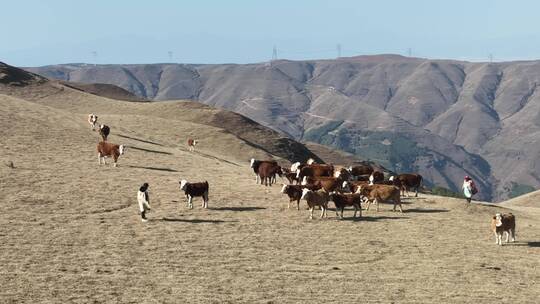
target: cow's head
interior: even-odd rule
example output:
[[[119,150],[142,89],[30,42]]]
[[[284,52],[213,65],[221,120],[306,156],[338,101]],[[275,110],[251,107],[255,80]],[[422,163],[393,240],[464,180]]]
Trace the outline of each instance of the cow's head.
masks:
[[[310,165],[314,163],[315,162],[313,158],[309,158],[306,163],[306,164]]]
[[[495,222],[496,227],[498,227],[502,226],[502,215],[499,213],[498,213],[492,218],[496,221]]]
[[[310,191],[312,190],[310,190],[306,188],[305,187],[302,191],[302,194],[301,199],[304,199],[308,192],[309,193]]]
[[[124,145],[120,145],[119,148],[119,154],[122,155],[123,155],[126,149]]]
[[[185,191],[187,183],[187,180],[182,180],[178,183],[180,184],[180,189],[183,191]]]
[[[101,125],[100,123],[99,128],[101,131],[104,127],[104,125],[102,124]]]
[[[302,163],[298,162],[296,162],[292,164],[291,167],[291,172],[296,172],[296,171],[300,165]]]
[[[342,184],[342,189],[349,189],[347,190],[351,191],[350,189],[350,185],[348,181],[344,181]]]
[[[253,168],[255,161],[255,160],[253,157],[250,161],[250,167]]]
[[[304,176],[301,182],[301,185],[307,185],[308,184],[307,180],[307,176]]]
[[[296,169],[296,178],[299,179],[300,177],[301,169]]]
[[[358,187],[355,193],[358,193],[363,194],[363,190],[366,188],[362,185],[358,186]]]
[[[393,175],[389,177],[389,181],[394,181],[395,177],[395,175],[394,177]]]
[[[280,192],[281,193],[285,193],[288,187],[288,185],[284,184],[283,183],[282,188]]]

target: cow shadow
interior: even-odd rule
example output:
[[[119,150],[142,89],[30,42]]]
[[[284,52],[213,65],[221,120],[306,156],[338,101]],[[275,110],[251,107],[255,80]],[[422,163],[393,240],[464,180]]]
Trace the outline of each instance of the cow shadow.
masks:
[[[154,150],[150,149],[143,148],[132,146],[128,146],[130,150],[131,149],[137,150],[145,152],[161,154],[171,155],[174,153],[163,151]]]
[[[517,246],[526,246],[535,248],[539,248],[540,246],[540,241],[533,241],[531,242],[525,242],[507,243],[503,243],[504,245]]]
[[[438,213],[449,212],[449,210],[443,209],[426,209],[416,208],[412,208],[410,209],[403,209],[404,213]]]
[[[362,222],[375,222],[379,221],[390,220],[407,219],[407,217],[398,216],[394,217],[386,216],[372,216],[364,214],[363,213],[362,217],[355,217],[357,218],[349,217],[345,217],[339,220],[341,221]]]
[[[165,218],[157,219],[154,221],[173,222],[193,223],[195,224],[202,223],[208,223],[217,224],[229,222],[238,222],[236,221],[230,221],[218,220],[198,219],[185,219],[173,218],[169,218],[163,217]]]
[[[180,172],[176,170],[175,169],[167,168],[152,167],[142,166],[137,166],[129,165],[126,167],[133,168],[143,169],[152,170],[160,171],[173,172]]]
[[[162,144],[151,141],[141,139],[125,135],[121,134],[117,134],[116,136],[123,138],[129,139],[141,142],[155,145],[160,146],[165,146]]]
[[[232,211],[236,212],[247,211],[254,211],[267,209],[264,207],[215,207],[211,208],[207,208],[211,210],[222,211]]]

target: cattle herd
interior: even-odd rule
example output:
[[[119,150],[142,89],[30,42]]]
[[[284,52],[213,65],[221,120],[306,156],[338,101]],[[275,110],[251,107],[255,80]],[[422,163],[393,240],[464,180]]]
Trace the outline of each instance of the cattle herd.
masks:
[[[320,218],[327,217],[328,202],[334,202],[336,214],[342,220],[344,207],[354,207],[354,219],[358,213],[362,218],[362,203],[367,204],[366,209],[368,211],[371,204],[375,202],[377,213],[379,209],[379,203],[391,202],[393,206],[392,211],[396,211],[397,206],[402,213],[401,196],[409,196],[409,190],[414,189],[416,198],[422,183],[422,175],[415,173],[409,173],[394,175],[389,175],[387,180],[382,171],[367,164],[361,164],[347,167],[330,164],[319,164],[310,158],[305,163],[295,162],[288,168],[280,166],[276,160],[262,160],[250,159],[250,166],[255,176],[255,183],[271,187],[276,181],[278,176],[289,183],[282,185],[281,192],[289,198],[288,209],[291,202],[296,202],[297,210],[300,210],[300,201],[305,200],[310,211],[310,219],[313,219],[314,208],[318,206],[321,210]],[[97,145],[98,159],[100,166],[102,160],[105,165],[105,157],[112,157],[116,168],[119,156],[123,155],[126,149],[124,145],[112,144],[106,141],[111,129],[107,126],[100,123],[98,131],[102,139]],[[503,214],[497,213],[492,220],[491,226],[496,238],[496,244],[502,245],[502,234],[507,232],[506,243],[510,236],[515,242],[515,216],[511,214]],[[192,183],[182,179],[179,184],[186,197],[188,208],[193,208],[192,201],[194,197],[203,197],[202,208],[208,208],[209,194],[209,185],[207,181]],[[89,114],[88,121],[94,131],[97,122],[98,116],[94,114]],[[188,150],[193,153],[197,140],[188,138]]]

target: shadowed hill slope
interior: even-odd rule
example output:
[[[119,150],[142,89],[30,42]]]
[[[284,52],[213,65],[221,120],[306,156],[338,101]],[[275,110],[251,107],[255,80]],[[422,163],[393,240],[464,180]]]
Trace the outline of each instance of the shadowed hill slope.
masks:
[[[482,199],[499,201],[525,189],[533,189],[540,186],[539,144],[540,126],[538,119],[540,96],[536,90],[540,77],[540,62],[475,63],[447,60],[433,60],[384,55],[380,56],[363,56],[333,60],[292,61],[278,60],[271,63],[237,65],[233,64],[211,65],[165,64],[139,65],[57,65],[28,69],[39,74],[60,79],[87,83],[96,82],[115,84],[141,97],[157,100],[187,98],[240,113],[264,125],[283,132],[297,139],[317,142],[373,160],[396,172],[418,171],[433,183],[459,192],[463,175],[471,175],[479,184]]]

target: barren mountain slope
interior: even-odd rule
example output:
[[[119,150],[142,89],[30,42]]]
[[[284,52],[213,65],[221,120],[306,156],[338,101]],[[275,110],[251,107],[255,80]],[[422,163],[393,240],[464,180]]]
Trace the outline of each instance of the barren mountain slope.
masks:
[[[335,60],[301,61],[278,60],[269,64],[225,65],[182,65],[177,64],[88,66],[79,64],[50,66],[28,69],[42,75],[80,82],[101,82],[114,84],[143,97],[158,100],[188,98],[241,113],[264,125],[286,133],[297,139],[315,141],[381,162],[395,172],[418,171],[427,177],[427,181],[459,191],[463,175],[471,175],[482,184],[480,195],[483,199],[499,201],[509,196],[540,186],[540,117],[540,103],[536,89],[540,79],[540,62],[479,63],[386,56],[362,56]]]
[[[27,86],[18,91],[17,96],[29,96],[31,100],[0,94],[0,159],[0,177],[2,184],[0,231],[2,238],[0,245],[0,298],[7,303],[65,302],[134,303],[148,302],[223,303],[352,303],[387,302],[532,303],[540,297],[538,286],[540,263],[538,218],[522,211],[514,211],[518,219],[518,243],[498,248],[489,229],[491,215],[506,209],[475,204],[465,208],[464,201],[423,195],[416,199],[404,199],[404,214],[390,212],[391,205],[382,204],[380,212],[364,211],[362,220],[351,220],[352,210],[345,210],[345,220],[338,220],[332,209],[327,219],[309,219],[303,202],[300,210],[286,209],[287,201],[276,186],[266,188],[255,184],[246,160],[250,157],[268,157],[267,153],[222,128],[197,122],[213,115],[216,110],[184,102],[138,103],[112,100],[51,84],[47,88]],[[86,119],[89,112],[97,113],[101,122],[111,125],[110,142],[127,144],[126,154],[120,157],[118,167],[98,165],[95,149],[98,135],[90,130]],[[210,184],[210,209],[203,210],[197,198],[193,210],[186,209],[185,196],[177,189],[180,178],[196,181],[208,180]],[[138,185],[149,181],[152,210],[147,223],[141,223],[135,198]],[[184,139],[191,134],[199,134],[202,142],[195,153],[189,153],[184,146]],[[3,165],[11,160],[15,168]]]

